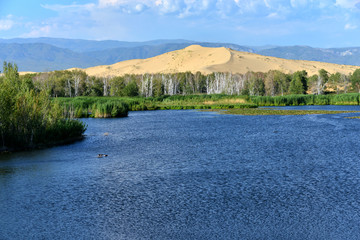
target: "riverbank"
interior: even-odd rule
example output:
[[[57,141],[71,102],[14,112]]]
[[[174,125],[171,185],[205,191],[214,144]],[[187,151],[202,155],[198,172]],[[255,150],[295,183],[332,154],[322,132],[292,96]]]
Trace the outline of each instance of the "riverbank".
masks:
[[[129,111],[140,111],[163,110],[205,109],[227,109],[250,108],[255,108],[258,106],[248,101],[248,96],[232,96],[220,94],[216,94],[212,95],[177,95],[171,96],[149,97],[148,98],[142,97],[86,97],[64,98],[54,98],[53,103],[59,104],[69,116],[77,118],[85,118],[89,117],[98,118],[103,118],[126,117]]]
[[[255,114],[258,111],[247,111],[247,109],[254,109],[261,106],[290,106],[313,105],[360,105],[360,94],[356,93],[348,93],[350,94],[326,95],[303,95],[267,96],[245,96],[217,94],[205,95],[207,94],[197,95],[180,95],[153,97],[86,97],[64,98],[54,98],[53,101],[59,104],[70,117],[81,118],[91,117],[100,118],[127,117],[129,111],[173,110],[198,109],[206,109],[210,110],[223,109],[241,109],[237,112],[243,112],[247,114],[251,112]],[[258,114],[267,115],[266,111],[262,111]],[[303,114],[321,114],[308,112]],[[285,115],[294,115],[293,113],[289,114],[284,112]],[[272,115],[277,113],[271,110]],[[298,111],[296,114],[300,114]]]
[[[319,95],[305,95],[301,94],[297,95],[272,96],[251,96],[249,99],[250,102],[259,106],[290,106],[313,105],[360,105],[360,93],[347,93],[345,94],[341,94]]]
[[[258,108],[254,109],[233,109],[223,110],[225,111],[213,110],[221,114],[243,115],[257,116],[258,115],[305,115],[326,114],[332,114],[353,113],[360,113],[360,111],[345,111],[325,110],[289,110],[269,109]]]
[[[82,137],[87,127],[83,122],[73,119],[65,114],[62,108],[57,104],[52,104],[51,100],[47,91],[43,90],[39,91],[29,79],[21,79],[18,73],[16,64],[13,64],[4,62],[3,71],[3,75],[0,79],[0,144],[2,151],[15,151],[39,148],[66,143]]]

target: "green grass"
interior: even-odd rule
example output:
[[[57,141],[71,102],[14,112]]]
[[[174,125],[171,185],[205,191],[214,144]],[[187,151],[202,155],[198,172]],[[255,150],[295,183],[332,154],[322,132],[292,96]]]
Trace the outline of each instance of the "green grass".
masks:
[[[326,95],[293,95],[277,96],[273,97],[269,96],[254,96],[250,97],[250,101],[255,104],[259,106],[288,106],[311,105],[359,105],[360,94],[356,93],[347,93],[349,94]]]
[[[57,98],[52,100],[58,104],[64,109],[64,114],[70,117],[81,118],[91,117],[100,118],[122,117],[126,117],[130,108],[129,103],[135,100],[121,99],[106,97],[77,97],[75,98]]]
[[[248,98],[245,96],[230,96],[217,94],[215,95],[186,95],[166,96],[145,98],[143,97],[86,97],[64,98],[56,98],[52,100],[58,103],[64,110],[67,115],[78,118],[91,117],[99,118],[122,117],[126,117],[129,111],[158,110],[169,110],[192,109],[224,109],[253,108],[257,107],[256,105],[248,102]]]
[[[160,110],[200,109],[230,109],[227,113],[250,115],[293,115],[316,114],[322,114],[341,113],[334,111],[310,110],[264,110],[262,109],[256,110],[257,106],[288,106],[311,105],[359,105],[360,94],[356,93],[349,94],[329,95],[292,95],[269,97],[271,96],[231,96],[222,94],[204,95],[206,94],[192,95],[180,95],[153,97],[146,98],[144,97],[87,97],[65,98],[57,98],[52,100],[59,103],[68,115],[79,118],[86,117],[106,118],[111,117],[126,117],[129,111]]]
[[[300,115],[321,114],[332,114],[351,113],[359,113],[360,111],[338,111],[318,110],[277,110],[261,109],[255,108],[257,109],[248,108],[244,109],[231,109],[223,111],[216,111],[222,114],[244,115]]]
[[[360,119],[360,116],[356,116],[352,117],[347,117],[345,118],[352,119]]]

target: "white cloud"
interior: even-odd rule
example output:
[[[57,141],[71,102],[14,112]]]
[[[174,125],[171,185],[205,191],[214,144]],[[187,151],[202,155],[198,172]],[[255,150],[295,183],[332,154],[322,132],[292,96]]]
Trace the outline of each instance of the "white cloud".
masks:
[[[161,1],[157,1],[156,7],[157,6],[159,11],[164,14],[173,13],[179,12],[181,9],[181,5],[183,5],[183,3],[182,1],[170,0],[163,0]]]
[[[180,18],[183,18],[191,16],[198,15],[210,9],[210,4],[211,4],[209,0],[196,1],[194,0],[184,0],[185,8],[183,9],[182,10],[179,15]]]
[[[268,18],[277,19],[275,18],[280,18],[279,14],[277,12],[273,12],[271,13],[266,17]]]
[[[99,0],[97,5],[96,6],[97,10],[106,9],[111,9],[120,11],[127,14],[138,13],[145,11],[145,10],[150,8],[151,5],[155,5],[157,3],[156,2],[149,0],[132,0],[134,1],[128,0]]]
[[[268,1],[264,0],[255,0],[251,1],[247,0],[234,0],[234,1],[239,8],[240,8],[241,12],[252,11],[254,11],[258,6],[265,5],[265,7],[268,3]]]
[[[293,8],[304,7],[308,4],[308,1],[306,0],[291,0],[290,3]]]
[[[283,0],[98,0],[97,3],[82,4],[58,5],[41,5],[44,8],[64,13],[76,12],[115,11],[127,14],[140,13],[149,10],[154,14],[165,15],[174,15],[181,18],[192,16],[208,16],[211,14],[214,16],[228,17],[240,14],[247,14],[245,13],[257,14],[259,9],[263,12],[260,13],[264,17],[275,11],[282,6]],[[290,0],[293,1],[307,1],[305,0]]]
[[[135,10],[139,12],[143,11],[146,7],[144,4],[138,4],[135,6]]]
[[[264,3],[267,8],[271,8],[271,6],[269,2],[269,0],[264,0]]]
[[[34,27],[33,28],[30,32],[23,35],[23,37],[45,37],[50,36],[51,30],[52,30],[51,26],[47,25],[46,26]]]
[[[346,30],[352,30],[357,29],[357,26],[349,23],[345,25],[344,28]]]
[[[125,4],[126,4],[127,1],[121,0],[99,0],[99,6],[103,8],[110,7],[114,7],[119,6]]]
[[[12,17],[13,16],[9,15],[3,19],[0,19],[0,31],[4,31],[9,30],[15,25],[15,23],[12,19]]]
[[[80,10],[83,11],[89,11],[95,8],[95,4],[90,3],[90,4],[79,5],[79,4],[64,5],[54,4],[56,5],[51,5],[45,4],[40,6],[43,7],[43,8],[58,12],[76,12]]]
[[[159,14],[174,14],[181,17],[206,14],[210,12],[217,13],[221,16],[230,14],[231,13],[237,13],[241,12],[243,13],[251,11],[251,12],[255,12],[258,7],[265,7],[270,8],[273,1],[279,2],[281,0],[98,0],[98,8],[111,8],[124,9],[129,10],[123,12],[132,12],[133,9],[139,10],[140,6],[144,6],[142,10],[146,9],[150,9],[155,12]]]
[[[169,28],[187,27],[191,29],[201,26],[210,29],[214,26],[221,26],[223,22],[230,29],[236,26],[245,26],[249,25],[269,28],[276,23],[278,27],[284,22],[292,23],[303,22],[304,28],[310,29],[316,21],[320,21],[324,13],[335,18],[342,19],[338,27],[343,31],[357,28],[353,13],[347,7],[354,7],[360,0],[355,1],[347,0],[97,0],[97,3],[61,5],[43,5],[44,8],[58,12],[56,16],[41,23],[36,28],[32,27],[27,35],[35,36],[55,34],[59,32],[63,34],[80,34],[80,30],[91,36],[96,32],[101,32],[101,36],[122,36],[129,35],[138,36],[141,26],[147,25],[142,31],[147,31],[151,22],[158,22],[153,31],[165,24],[176,23],[181,25],[172,24]],[[351,16],[344,20],[347,13]],[[163,32],[171,32],[172,28]],[[265,31],[264,35],[272,35]],[[293,28],[289,25],[289,29]],[[76,33],[73,29],[77,29]]]
[[[360,4],[360,0],[336,0],[335,6],[339,6],[339,7],[352,9],[356,8],[360,8],[358,7]]]

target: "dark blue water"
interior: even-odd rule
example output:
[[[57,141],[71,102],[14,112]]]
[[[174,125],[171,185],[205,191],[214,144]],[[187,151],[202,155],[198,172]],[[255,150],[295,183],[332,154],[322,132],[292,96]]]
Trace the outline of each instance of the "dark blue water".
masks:
[[[360,120],[343,118],[360,114],[289,116],[237,116],[195,111],[152,111],[146,112],[131,112],[127,119],[85,119],[88,127],[86,140],[73,144],[44,150],[0,156],[0,239],[303,239],[360,239]],[[328,106],[314,107],[296,107],[300,109],[341,109],[360,110],[360,107]],[[107,153],[109,157],[97,158],[98,153]]]

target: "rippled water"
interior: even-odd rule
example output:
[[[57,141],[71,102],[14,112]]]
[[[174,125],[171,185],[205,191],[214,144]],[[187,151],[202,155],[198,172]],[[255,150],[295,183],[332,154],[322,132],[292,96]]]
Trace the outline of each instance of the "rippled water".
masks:
[[[127,119],[85,119],[88,127],[86,140],[74,144],[37,151],[0,156],[0,239],[360,239],[360,119],[344,119],[354,114],[292,116],[237,116],[195,111],[151,111],[145,112],[131,112]],[[358,106],[349,107],[339,106],[298,107],[300,109],[341,109],[360,110]],[[96,158],[99,153],[109,154],[107,158]]]

